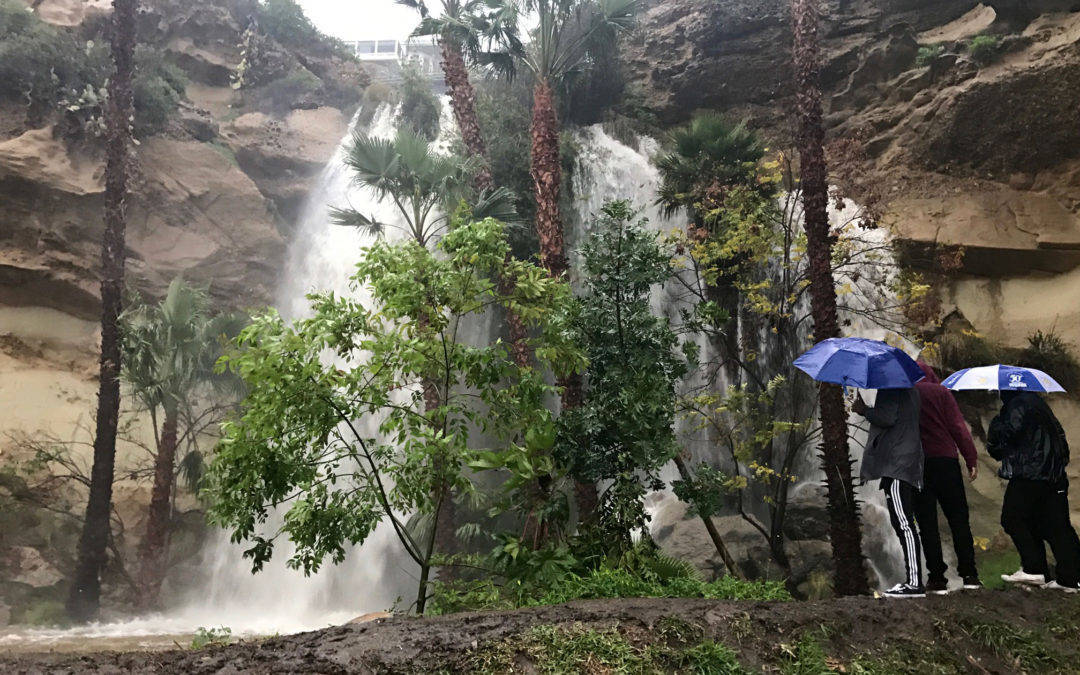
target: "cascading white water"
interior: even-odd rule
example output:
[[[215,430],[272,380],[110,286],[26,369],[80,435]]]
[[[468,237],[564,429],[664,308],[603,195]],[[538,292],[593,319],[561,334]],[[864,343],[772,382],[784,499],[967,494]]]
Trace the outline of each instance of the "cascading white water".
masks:
[[[281,540],[272,560],[257,574],[252,574],[250,562],[242,557],[243,546],[230,543],[226,532],[219,532],[204,550],[202,569],[207,571],[206,587],[193,591],[185,605],[171,615],[192,620],[203,618],[248,633],[291,632],[341,623],[366,612],[387,609],[405,592],[410,571],[394,552],[397,543],[390,529],[379,527],[363,545],[354,547],[339,566],[328,562],[315,574],[307,577],[285,565],[292,546]],[[297,319],[308,314],[307,294],[313,291],[331,291],[339,295],[357,295],[348,283],[363,248],[373,242],[372,234],[332,224],[329,211],[333,207],[351,207],[386,224],[400,224],[401,217],[391,203],[382,203],[368,190],[354,185],[351,170],[345,165],[345,152],[359,119],[358,113],[311,195],[295,232],[275,304],[285,319]],[[367,134],[388,139],[395,131],[393,109],[385,104],[373,115]],[[280,526],[280,515],[271,519],[270,528]],[[386,236],[396,236],[391,227]]]
[[[407,593],[414,573],[402,554],[390,528],[378,528],[363,545],[354,547],[339,566],[327,561],[318,573],[307,577],[285,565],[292,546],[281,540],[272,560],[257,574],[252,574],[250,561],[242,558],[243,546],[230,543],[227,532],[216,531],[202,549],[197,582],[183,594],[181,602],[167,612],[119,622],[92,624],[75,628],[31,630],[0,636],[0,645],[7,644],[146,636],[149,644],[154,644],[153,636],[190,634],[200,627],[228,626],[235,636],[295,632],[343,623],[364,613],[386,609]],[[372,242],[371,236],[356,229],[332,225],[329,208],[349,206],[392,226],[401,224],[401,217],[390,203],[381,203],[370,191],[353,185],[351,172],[344,162],[346,149],[361,116],[358,112],[332,159],[328,162],[308,200],[290,246],[275,304],[285,319],[295,319],[307,314],[306,294],[315,290],[332,291],[340,295],[355,295],[348,282],[363,248]],[[384,105],[375,114],[366,132],[381,138],[394,135],[394,109]],[[268,524],[268,530],[280,525],[280,514]],[[392,227],[386,236],[396,236]]]
[[[652,160],[659,149],[657,142],[649,137],[639,137],[636,147],[631,147],[612,137],[598,124],[581,130],[576,137],[579,148],[573,181],[575,226],[568,234],[568,245],[573,248],[587,230],[590,220],[608,200],[627,199],[648,219],[650,228],[658,232],[685,228],[685,216],[678,214],[668,217],[655,202],[661,175]],[[899,343],[911,354],[915,347],[882,324],[879,308],[896,305],[888,290],[892,268],[886,248],[888,233],[884,230],[856,230],[849,238],[856,250],[851,268],[842,270],[837,282],[842,298],[841,320],[846,324],[844,333]],[[890,585],[897,580],[902,569],[900,549],[889,523],[883,495],[873,484],[859,487],[858,495],[863,502],[864,549],[881,586]],[[653,292],[652,303],[654,310],[668,317],[674,325],[678,325],[680,304],[685,302],[674,283]],[[803,489],[814,489],[824,480],[812,451],[803,452],[795,471],[801,482],[792,491],[792,499]],[[859,206],[848,201],[841,209],[830,202],[829,218],[833,229],[853,229],[859,213]],[[715,448],[705,439],[690,438],[685,436],[680,441],[688,445],[692,456],[703,458],[715,453]],[[853,457],[860,458],[866,434],[859,426],[861,419],[853,415],[851,450]],[[649,510],[657,510],[675,498],[668,490],[648,496]],[[712,386],[719,389],[727,386],[726,375],[720,371]],[[661,475],[668,482],[678,477],[672,466]],[[709,345],[701,340],[703,360],[707,360]],[[762,348],[768,348],[769,340],[762,340]],[[873,392],[864,395],[872,403]],[[804,305],[799,311],[808,312],[810,307]]]

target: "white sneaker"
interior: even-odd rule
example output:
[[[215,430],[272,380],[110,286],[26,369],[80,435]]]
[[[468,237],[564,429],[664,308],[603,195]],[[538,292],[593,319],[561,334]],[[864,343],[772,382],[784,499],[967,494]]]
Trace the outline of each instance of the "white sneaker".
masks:
[[[1080,588],[1074,587],[1068,587],[1060,585],[1057,581],[1050,581],[1042,586],[1043,589],[1052,590],[1056,590],[1071,594],[1080,593]]]
[[[1041,574],[1028,574],[1021,569],[1010,575],[1001,575],[1002,580],[1009,583],[1015,583],[1041,586],[1046,584],[1045,575]]]
[[[883,595],[889,598],[922,598],[926,597],[924,586],[914,586],[901,583],[885,591]]]

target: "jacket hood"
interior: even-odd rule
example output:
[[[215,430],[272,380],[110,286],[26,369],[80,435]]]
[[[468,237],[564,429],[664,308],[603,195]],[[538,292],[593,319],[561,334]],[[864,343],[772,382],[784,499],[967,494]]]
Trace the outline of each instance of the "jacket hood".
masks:
[[[935,384],[940,384],[941,380],[940,379],[930,365],[920,359],[916,361],[916,362],[923,372],[925,376],[924,382]]]

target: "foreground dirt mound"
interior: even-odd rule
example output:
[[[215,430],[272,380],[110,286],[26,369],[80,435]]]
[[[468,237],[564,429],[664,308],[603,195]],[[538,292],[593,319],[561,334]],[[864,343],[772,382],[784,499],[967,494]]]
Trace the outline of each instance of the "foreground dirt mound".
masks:
[[[594,600],[508,612],[467,613],[427,619],[393,618],[212,649],[138,653],[51,654],[0,656],[0,673],[136,672],[235,673],[624,672],[849,672],[872,673],[928,672],[957,673],[1080,672],[1080,598],[1049,591],[985,591],[916,600],[853,598],[813,602],[767,603],[671,599]]]

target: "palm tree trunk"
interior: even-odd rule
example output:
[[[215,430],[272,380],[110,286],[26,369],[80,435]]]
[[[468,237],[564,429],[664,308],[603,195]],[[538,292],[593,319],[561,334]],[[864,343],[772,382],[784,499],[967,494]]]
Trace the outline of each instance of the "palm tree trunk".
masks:
[[[442,64],[445,82],[449,93],[451,105],[459,131],[469,154],[484,161],[486,157],[486,148],[475,105],[475,94],[460,47],[449,38],[443,38],[441,42]],[[526,341],[527,333],[521,319],[511,310],[507,310],[507,325],[512,355],[516,364],[522,368],[527,367],[530,362]],[[483,163],[474,180],[478,191],[490,190],[495,185],[488,165]],[[498,281],[499,294],[507,295],[513,290],[510,281],[500,274]],[[508,252],[507,263],[511,259]]]
[[[568,262],[565,250],[565,241],[559,206],[561,177],[561,166],[559,146],[559,124],[555,107],[554,94],[547,80],[539,79],[534,88],[533,114],[531,128],[531,173],[537,207],[536,228],[539,241],[541,263],[552,277],[562,277],[568,270]],[[595,485],[578,481],[575,485],[575,496],[580,521],[584,523],[594,520],[599,503],[599,497]],[[558,383],[563,389],[562,410],[572,409],[580,405],[582,400],[582,380],[578,374],[559,379]]]
[[[67,609],[74,621],[88,621],[97,615],[100,602],[100,574],[106,564],[106,550],[110,534],[110,519],[116,438],[120,400],[119,378],[121,359],[118,319],[121,309],[125,256],[126,197],[128,192],[130,131],[129,121],[133,113],[132,79],[137,0],[113,0],[113,31],[111,50],[116,69],[109,81],[106,147],[105,226],[102,243],[102,276],[101,280],[102,326],[98,401],[94,446],[94,456],[87,507]]]
[[[827,213],[828,195],[819,75],[818,15],[817,0],[792,0],[796,100],[799,119],[798,136],[805,229],[807,236],[808,269],[815,342],[839,335],[835,288],[831,266],[831,243]],[[862,550],[858,507],[855,498],[848,445],[845,408],[840,387],[824,383],[819,386],[819,402],[823,439],[821,459],[826,478],[830,532],[834,564],[834,592],[839,595],[866,594],[869,588]]]
[[[475,91],[469,79],[468,71],[460,48],[452,39],[444,38],[440,42],[444,79],[449,93],[451,106],[460,134],[469,154],[482,160],[486,157],[486,148],[475,107]],[[494,184],[489,168],[484,164],[476,178],[477,189],[490,189]]]
[[[554,95],[549,83],[540,78],[535,85],[531,134],[531,173],[537,207],[536,226],[539,241],[541,262],[552,277],[561,277],[567,270],[568,265],[565,250],[564,234],[559,209],[561,166],[559,150],[559,124],[555,108]]]
[[[176,411],[166,410],[161,432],[161,437],[155,462],[154,479],[148,513],[146,534],[140,549],[140,564],[138,581],[140,607],[146,609],[157,605],[161,586],[166,572],[168,545],[171,517],[171,501],[174,482],[174,472],[178,435],[178,425]]]

